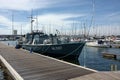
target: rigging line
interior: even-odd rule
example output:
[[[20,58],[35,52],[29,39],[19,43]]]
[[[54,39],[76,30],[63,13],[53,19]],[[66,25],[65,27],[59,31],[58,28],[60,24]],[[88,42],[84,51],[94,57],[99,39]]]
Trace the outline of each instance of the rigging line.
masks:
[[[90,24],[89,29],[91,26],[92,28],[93,20],[94,22],[94,17],[95,13],[94,15],[95,9],[95,0],[93,0],[92,3],[93,3],[92,8],[93,6],[93,13]],[[90,32],[90,28],[88,31],[87,37],[88,35],[89,37]]]
[[[66,57],[67,57],[72,54],[76,51],[81,47],[86,44],[84,43],[81,44],[81,45],[71,52],[65,55],[66,56],[58,57],[58,59],[62,59]]]
[[[46,52],[48,52],[46,51],[50,48],[50,44],[42,53],[42,54]]]

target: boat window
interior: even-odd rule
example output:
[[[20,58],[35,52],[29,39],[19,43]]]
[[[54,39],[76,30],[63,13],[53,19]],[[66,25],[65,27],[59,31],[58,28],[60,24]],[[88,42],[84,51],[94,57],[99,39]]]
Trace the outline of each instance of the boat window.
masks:
[[[42,38],[44,34],[40,34],[40,35]]]
[[[32,35],[27,35],[27,41],[26,42],[30,44],[32,43]]]
[[[39,43],[39,35],[34,35],[34,39],[36,44]]]

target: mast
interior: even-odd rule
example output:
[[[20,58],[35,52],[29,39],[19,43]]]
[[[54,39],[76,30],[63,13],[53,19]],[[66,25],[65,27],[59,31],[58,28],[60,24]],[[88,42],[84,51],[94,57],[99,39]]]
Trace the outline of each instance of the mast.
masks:
[[[32,34],[33,26],[33,20],[34,22],[32,13],[31,11],[31,18],[30,16],[31,20],[31,32]]]
[[[50,21],[49,28],[49,34],[51,34],[51,23]]]
[[[93,25],[93,30],[94,32],[95,21],[94,17],[95,19],[95,0],[92,0],[92,16],[91,21],[89,27],[89,29],[87,35],[88,37],[90,34],[90,30],[92,27]],[[93,34],[94,36],[94,33]]]
[[[35,29],[38,30],[38,12],[36,12],[36,17],[33,19],[36,19],[36,25]]]
[[[21,37],[22,35],[22,23],[21,25]]]
[[[84,30],[84,38],[86,38],[86,27],[85,23],[83,24]]]
[[[37,14],[36,21],[36,28],[38,31],[38,16]]]
[[[14,27],[14,15],[12,11],[12,36],[14,33],[13,34]]]
[[[74,33],[76,36],[76,29],[77,31],[76,26],[76,21],[74,24],[75,31]]]
[[[31,24],[31,34],[33,30],[33,21],[34,23],[33,17],[32,10],[31,12],[31,16],[27,18],[30,18]]]

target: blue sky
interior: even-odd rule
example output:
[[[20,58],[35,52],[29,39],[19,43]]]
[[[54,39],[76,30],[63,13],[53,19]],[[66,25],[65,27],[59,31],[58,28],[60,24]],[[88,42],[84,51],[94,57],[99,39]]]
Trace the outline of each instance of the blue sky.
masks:
[[[18,30],[18,34],[20,34],[21,32],[21,25],[22,27],[22,33],[24,33],[30,32],[30,19],[28,18],[31,14],[31,10],[34,10],[32,11],[34,18],[35,18],[37,17],[38,21],[35,19],[34,23],[34,30],[36,30],[36,29],[45,31],[47,34],[47,32],[51,33],[51,32],[55,33],[56,28],[57,29],[62,33],[70,34],[72,31],[74,34],[82,34],[84,23],[86,27],[86,32],[90,30],[90,34],[99,34],[103,35],[114,34],[120,34],[120,0],[8,0],[0,0],[0,34],[10,34],[12,33],[11,29],[12,29],[12,20],[11,18],[13,13],[14,15],[14,29]],[[94,6],[94,11],[93,8],[93,3],[95,3]],[[93,20],[92,18],[93,15]],[[92,25],[91,23],[92,20]]]

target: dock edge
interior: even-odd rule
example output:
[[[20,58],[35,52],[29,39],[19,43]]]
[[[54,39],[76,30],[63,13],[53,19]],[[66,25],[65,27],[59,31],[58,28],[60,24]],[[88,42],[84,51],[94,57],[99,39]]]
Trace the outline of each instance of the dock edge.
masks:
[[[17,80],[25,80],[16,72],[6,60],[0,55],[0,59],[1,61],[5,66],[11,74],[14,79]]]

